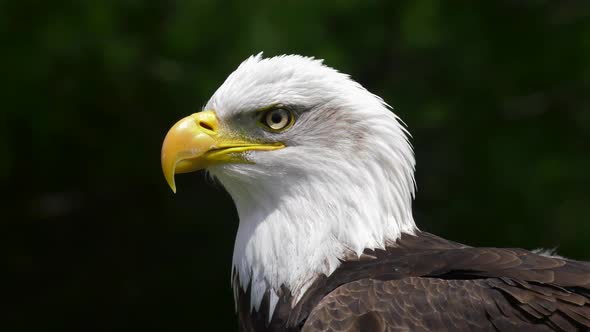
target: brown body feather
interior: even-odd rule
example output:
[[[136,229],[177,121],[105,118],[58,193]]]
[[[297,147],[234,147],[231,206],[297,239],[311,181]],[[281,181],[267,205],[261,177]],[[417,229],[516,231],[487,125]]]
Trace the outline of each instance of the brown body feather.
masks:
[[[415,235],[403,235],[396,243],[384,250],[367,250],[361,259],[346,261],[328,277],[319,276],[296,305],[292,306],[293,298],[287,289],[283,289],[272,319],[268,320],[269,296],[265,297],[259,310],[250,310],[249,292],[240,291],[238,295],[239,322],[241,331],[590,331],[590,263],[555,257],[547,257],[521,249],[475,248],[449,241],[424,232],[419,232]]]

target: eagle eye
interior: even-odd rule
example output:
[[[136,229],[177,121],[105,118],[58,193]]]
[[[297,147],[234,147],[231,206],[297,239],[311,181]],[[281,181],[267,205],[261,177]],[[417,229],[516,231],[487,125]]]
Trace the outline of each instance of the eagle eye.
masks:
[[[294,122],[294,117],[292,113],[288,110],[281,108],[274,108],[263,113],[261,119],[261,123],[266,127],[272,131],[276,132],[285,130],[292,126]]]

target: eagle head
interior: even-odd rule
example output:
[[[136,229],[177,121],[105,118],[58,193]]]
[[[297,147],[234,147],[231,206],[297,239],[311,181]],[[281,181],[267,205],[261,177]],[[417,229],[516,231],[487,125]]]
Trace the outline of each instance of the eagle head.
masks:
[[[342,256],[350,252],[360,254],[364,248],[384,247],[386,241],[396,239],[403,232],[412,232],[415,227],[411,211],[411,202],[414,192],[414,156],[404,128],[383,100],[368,91],[348,76],[323,64],[321,60],[295,55],[264,58],[260,54],[246,59],[221,85],[202,110],[181,120],[171,128],[164,141],[161,156],[163,172],[172,190],[176,190],[174,174],[206,169],[225,187],[236,204],[240,221],[234,252],[234,272],[239,278],[242,287],[252,286],[254,307],[267,290],[278,290],[283,284],[297,294],[318,273],[329,274],[337,267]]]

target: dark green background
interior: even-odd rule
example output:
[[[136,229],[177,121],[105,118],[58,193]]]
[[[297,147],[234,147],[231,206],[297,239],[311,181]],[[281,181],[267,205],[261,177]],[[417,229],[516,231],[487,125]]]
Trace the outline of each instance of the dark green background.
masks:
[[[473,246],[558,247],[561,254],[582,260],[590,257],[590,1],[531,1],[447,2],[447,6],[433,0],[407,1],[281,1],[263,3],[255,1],[0,1],[2,100],[0,127],[0,172],[2,200],[2,249],[10,276],[7,314],[13,330],[193,330],[236,329],[230,282],[230,266],[237,219],[230,197],[201,173],[178,176],[179,194],[173,195],[162,177],[159,158],[161,143],[168,128],[182,117],[199,110],[225,78],[245,57],[263,50],[267,56],[288,53],[311,55],[348,74],[393,105],[412,133],[417,157],[418,192],[414,210],[420,228]]]

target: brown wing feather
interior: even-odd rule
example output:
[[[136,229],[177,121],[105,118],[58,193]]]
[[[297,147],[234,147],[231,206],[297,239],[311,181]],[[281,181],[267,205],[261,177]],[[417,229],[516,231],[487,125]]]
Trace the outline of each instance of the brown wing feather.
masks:
[[[475,248],[449,241],[421,231],[414,236],[405,235],[385,250],[366,250],[363,259],[347,260],[330,277],[320,276],[293,308],[289,290],[284,289],[270,324],[265,313],[268,299],[264,299],[260,310],[251,312],[240,304],[240,318],[243,330],[297,331],[302,328],[307,331],[459,331],[486,330],[495,331],[541,331],[545,330],[590,331],[590,263],[543,256],[521,249]],[[239,292],[240,301],[248,298],[247,292]]]
[[[366,252],[376,257],[369,269],[366,264],[355,262],[344,263],[339,273],[351,276],[361,270],[367,271],[363,278],[342,284],[319,302],[307,319],[304,330],[365,331],[364,321],[379,322],[384,331],[463,331],[484,330],[497,331],[590,330],[590,264],[564,259],[541,256],[522,249],[474,248],[446,241],[429,234],[422,233],[417,236],[405,236],[388,250]]]
[[[338,288],[323,299],[309,317],[302,331],[498,331],[552,331],[552,326],[545,324],[542,320],[530,321],[518,309],[511,305],[508,299],[500,292],[490,287],[486,280],[449,280],[411,277],[406,279],[385,281],[365,279],[346,284]]]

